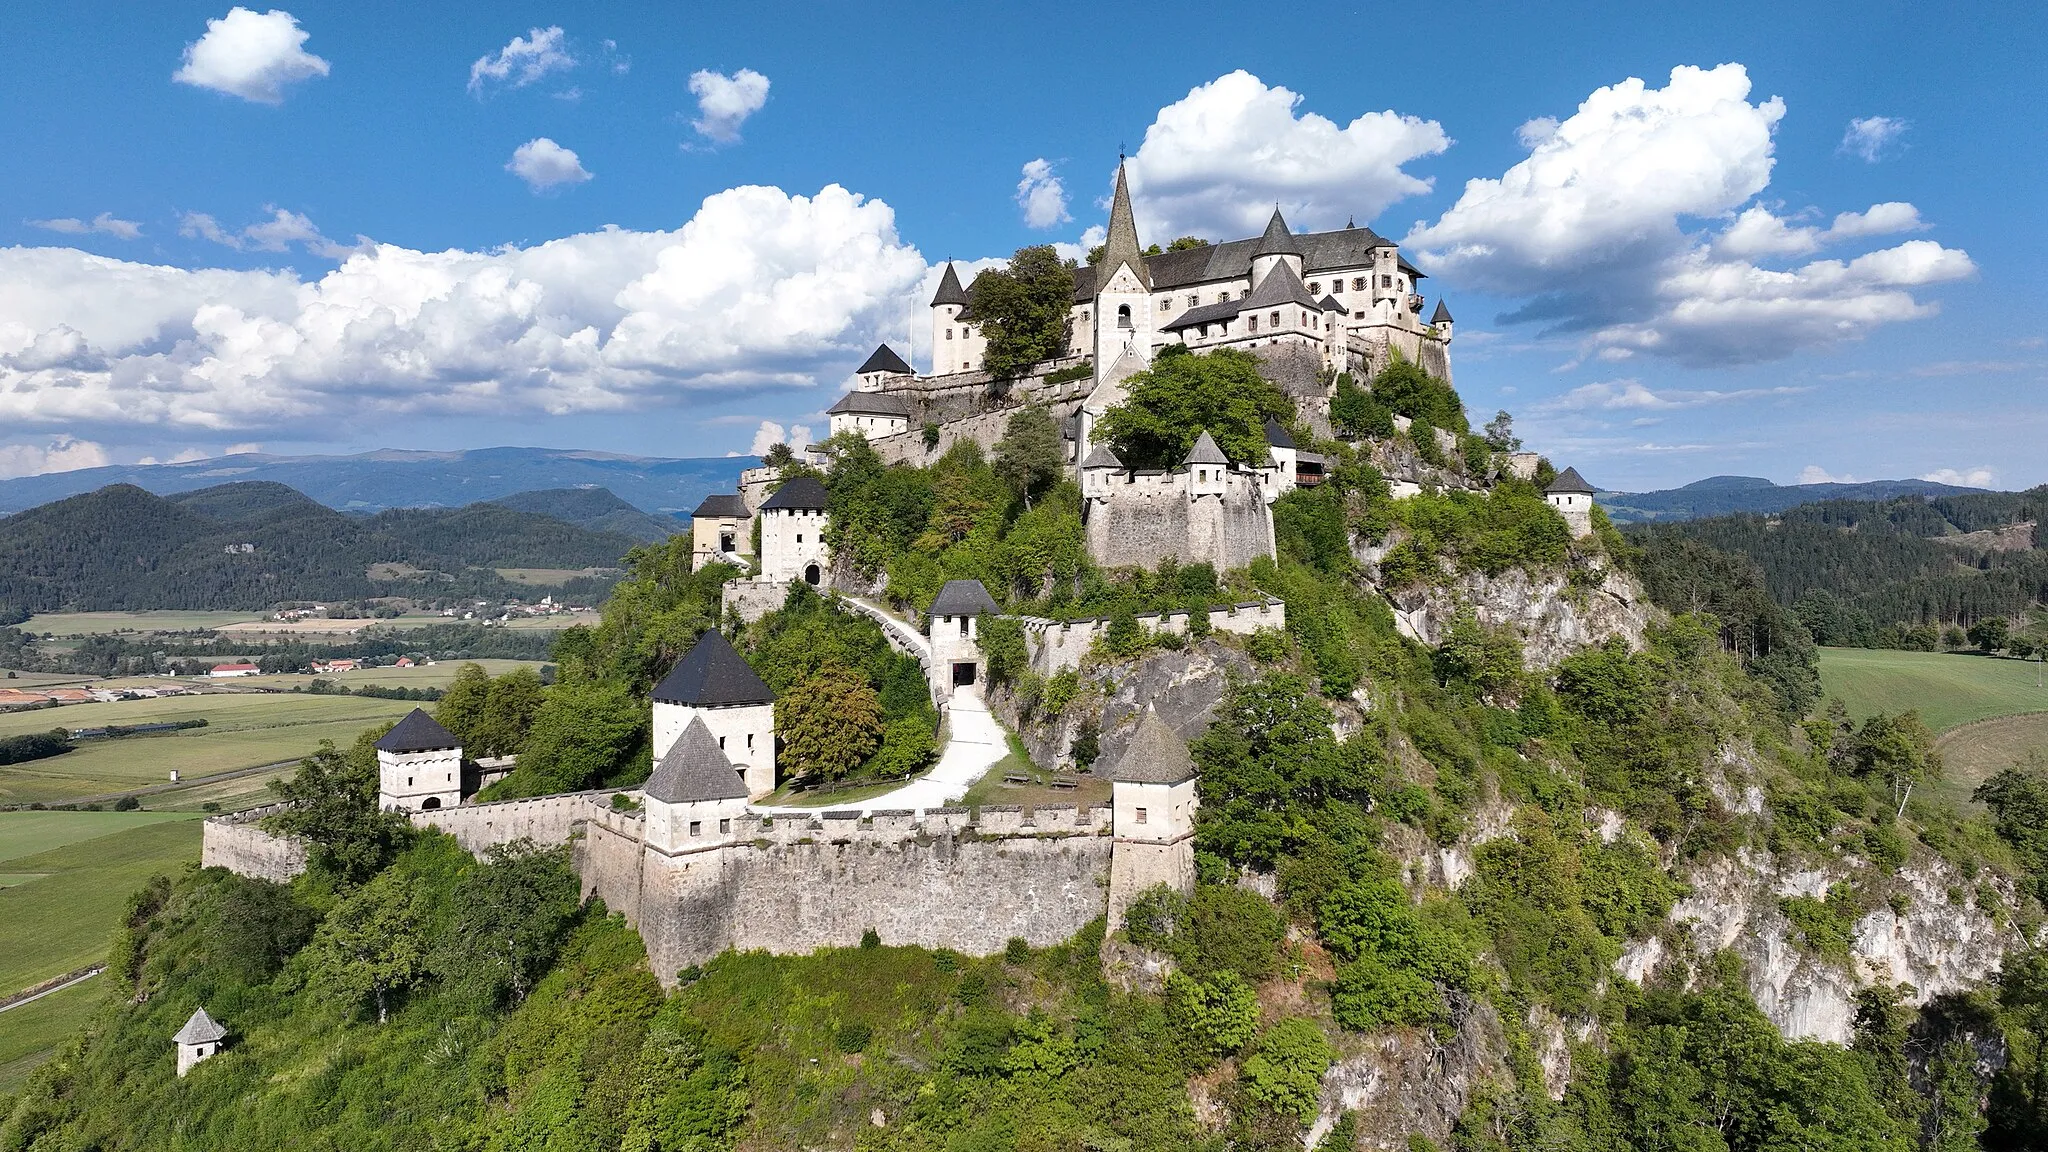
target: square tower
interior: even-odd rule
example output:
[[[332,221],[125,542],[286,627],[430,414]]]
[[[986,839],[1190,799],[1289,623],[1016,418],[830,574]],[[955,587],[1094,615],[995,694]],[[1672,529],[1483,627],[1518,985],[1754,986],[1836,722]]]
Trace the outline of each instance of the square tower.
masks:
[[[772,792],[776,785],[774,694],[720,632],[708,629],[654,689],[652,709],[653,757],[660,764],[692,724],[702,724],[729,765],[745,779],[747,797],[756,798]]]
[[[670,857],[726,847],[739,841],[747,813],[748,787],[701,717],[694,717],[662,757],[643,787],[646,814],[645,840],[646,846]]]
[[[1145,890],[1163,883],[1186,895],[1194,889],[1194,821],[1198,805],[1197,770],[1185,742],[1149,707],[1112,774],[1112,855],[1108,913],[1109,930],[1118,928],[1130,903]]]
[[[761,529],[760,577],[780,585],[799,578],[813,587],[824,586],[832,557],[824,536],[829,528],[828,495],[822,483],[812,475],[802,475],[783,482],[760,507]]]
[[[935,699],[945,701],[960,689],[976,689],[986,680],[986,663],[978,644],[978,617],[998,614],[998,606],[980,581],[971,579],[949,580],[935,598],[927,613],[926,625],[932,648],[932,659],[929,673]]]
[[[1585,537],[1593,532],[1591,516],[1595,489],[1579,475],[1574,467],[1567,467],[1545,490],[1546,501],[1563,516],[1574,538]]]
[[[215,1021],[203,1008],[197,1009],[173,1038],[177,1051],[176,1075],[180,1078],[185,1077],[192,1067],[216,1054],[227,1033],[226,1029]]]
[[[459,739],[420,708],[415,708],[375,743],[379,767],[379,804],[382,809],[405,812],[425,811],[458,806],[462,795],[462,750]]]

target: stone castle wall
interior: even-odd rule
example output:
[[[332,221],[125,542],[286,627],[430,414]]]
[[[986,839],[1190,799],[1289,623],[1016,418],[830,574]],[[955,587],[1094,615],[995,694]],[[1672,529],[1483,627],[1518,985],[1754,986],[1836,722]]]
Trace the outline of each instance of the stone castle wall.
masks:
[[[238,812],[209,817],[203,822],[201,867],[223,867],[241,875],[282,884],[305,871],[307,864],[306,845],[297,839],[275,835],[261,828],[256,822],[283,809],[281,803]]]
[[[1070,621],[1057,621],[1034,617],[1020,617],[1024,630],[1031,672],[1048,677],[1066,670],[1079,668],[1096,639],[1108,629],[1108,617],[1093,617]],[[1260,602],[1248,602],[1216,606],[1208,612],[1211,630],[1246,636],[1262,628],[1284,629],[1286,625],[1285,605],[1275,598]],[[1136,613],[1140,626],[1180,635],[1188,634],[1192,613],[1185,611]]]
[[[433,828],[454,837],[465,850],[480,856],[487,848],[526,838],[542,848],[567,843],[577,827],[605,810],[617,788],[501,801],[412,813],[408,815],[415,828]]]
[[[1221,572],[1244,566],[1258,557],[1275,554],[1270,512],[1254,476],[1236,472],[1227,473],[1224,494],[1189,497],[1190,474],[1182,471],[1165,473],[1120,473],[1110,479],[1107,498],[1090,497],[1087,509],[1087,544],[1090,555],[1104,567],[1133,566],[1154,569],[1169,558],[1184,563],[1208,562]]]

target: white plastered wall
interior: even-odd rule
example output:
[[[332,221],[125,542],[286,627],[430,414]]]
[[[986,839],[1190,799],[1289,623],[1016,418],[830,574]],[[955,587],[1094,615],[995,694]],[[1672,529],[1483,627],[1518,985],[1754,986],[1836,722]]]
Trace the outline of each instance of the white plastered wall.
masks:
[[[694,718],[700,718],[747,784],[750,798],[758,798],[773,791],[776,783],[774,715],[772,703],[726,707],[701,707],[658,701],[652,705],[653,759],[658,764]]]

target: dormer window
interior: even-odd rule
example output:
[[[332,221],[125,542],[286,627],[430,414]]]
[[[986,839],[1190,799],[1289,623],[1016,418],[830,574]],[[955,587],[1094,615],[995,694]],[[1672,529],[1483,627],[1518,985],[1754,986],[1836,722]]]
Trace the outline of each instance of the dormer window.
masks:
[[[1187,306],[1190,308],[1198,307],[1199,299],[1198,295],[1190,294],[1187,298]]]

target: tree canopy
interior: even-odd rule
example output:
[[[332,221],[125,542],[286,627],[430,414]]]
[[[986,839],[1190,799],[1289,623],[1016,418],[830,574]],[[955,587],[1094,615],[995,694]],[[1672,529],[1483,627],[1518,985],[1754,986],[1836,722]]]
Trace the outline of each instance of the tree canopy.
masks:
[[[1170,468],[1181,465],[1202,431],[1208,430],[1230,461],[1251,467],[1262,466],[1269,455],[1264,423],[1269,418],[1285,423],[1294,418],[1292,401],[1260,374],[1258,358],[1233,348],[1197,355],[1176,344],[1163,349],[1151,367],[1132,376],[1125,384],[1126,402],[1110,410],[1095,426],[1095,438],[1108,441],[1127,467]]]
[[[984,270],[970,284],[967,319],[980,325],[987,345],[981,367],[997,379],[1013,378],[1035,363],[1062,355],[1067,351],[1074,282],[1074,264],[1059,257],[1051,244],[1019,248],[1004,268]]]

